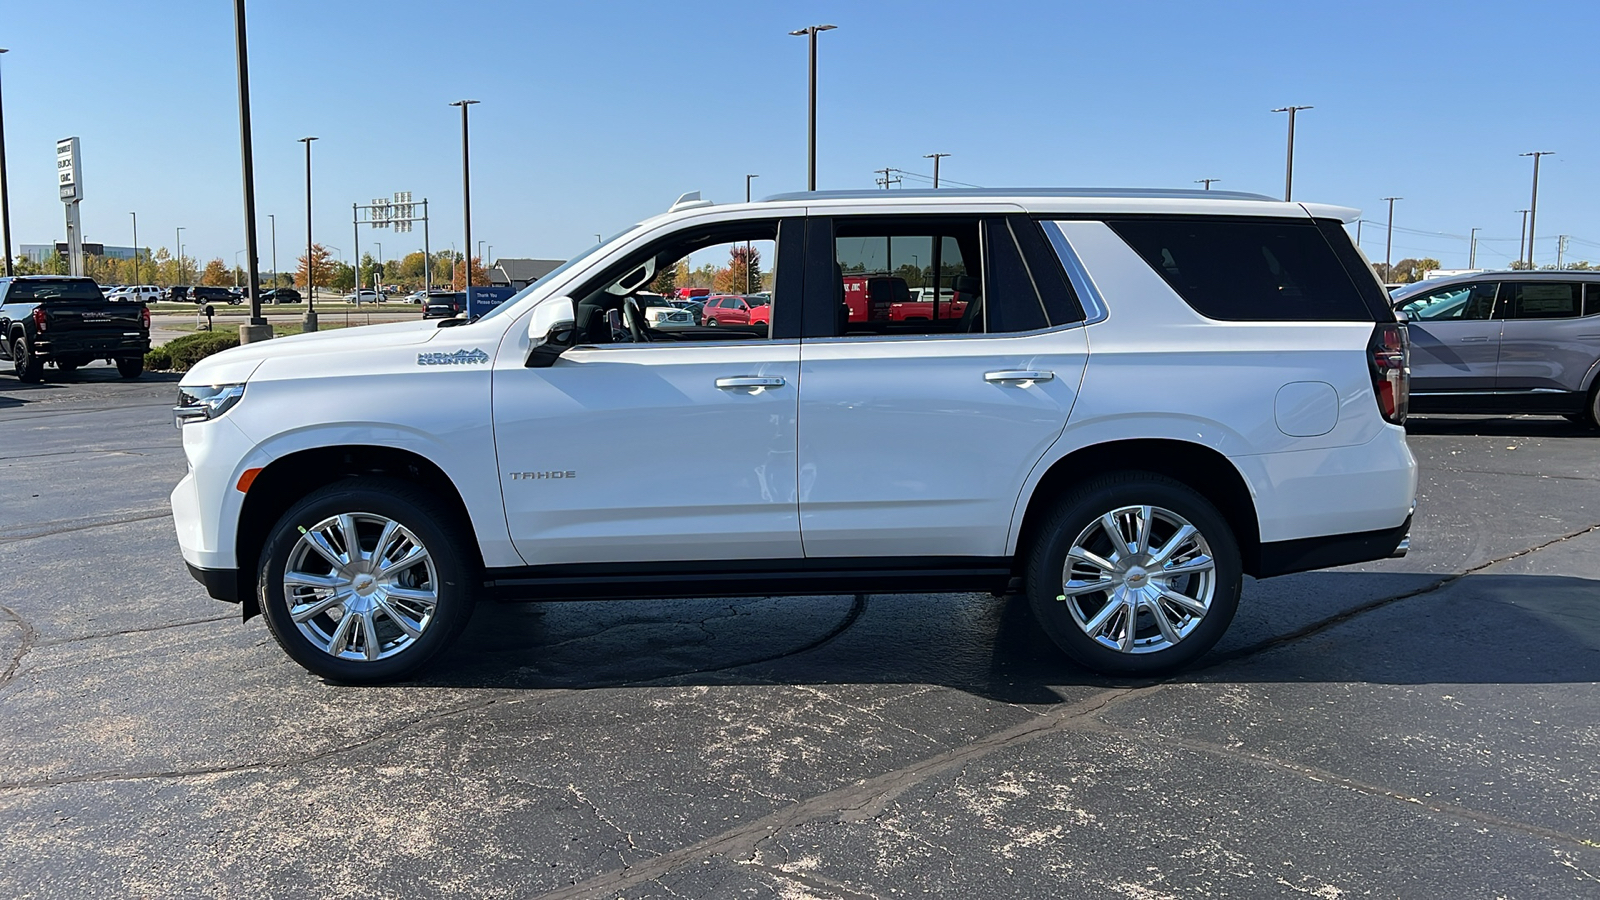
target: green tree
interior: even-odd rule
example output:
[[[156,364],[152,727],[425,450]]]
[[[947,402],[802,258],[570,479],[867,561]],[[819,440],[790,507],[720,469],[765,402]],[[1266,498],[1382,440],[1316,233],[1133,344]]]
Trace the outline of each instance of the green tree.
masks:
[[[349,291],[354,288],[355,280],[355,271],[351,266],[341,261],[331,261],[328,265],[330,275],[327,286],[337,291]],[[318,282],[322,281],[322,267],[319,263],[317,271]]]

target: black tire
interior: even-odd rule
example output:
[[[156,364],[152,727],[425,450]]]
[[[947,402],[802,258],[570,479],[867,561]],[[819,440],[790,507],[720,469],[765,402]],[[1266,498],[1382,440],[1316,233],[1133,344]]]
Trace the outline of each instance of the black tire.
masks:
[[[1114,676],[1152,676],[1171,672],[1194,661],[1214,646],[1228,627],[1236,611],[1242,584],[1242,563],[1234,531],[1215,507],[1201,494],[1173,479],[1150,472],[1127,471],[1098,476],[1064,493],[1037,533],[1029,552],[1025,583],[1030,606],[1042,628],[1067,655],[1088,669]],[[1078,602],[1081,615],[1092,616],[1090,604],[1098,611],[1113,603],[1110,593],[1086,593],[1076,600],[1065,599],[1067,557],[1075,541],[1108,512],[1146,505],[1175,515],[1194,527],[1211,552],[1211,599],[1202,616],[1179,626],[1180,639],[1170,644],[1161,636],[1154,618],[1159,612],[1143,606],[1134,620],[1133,642],[1155,641],[1148,652],[1129,652],[1107,646],[1089,636],[1067,604]],[[1173,523],[1157,522],[1146,545],[1157,545],[1177,529]],[[1204,575],[1183,575],[1168,584],[1174,592],[1185,593],[1191,585],[1203,583]],[[1129,575],[1141,585],[1152,584],[1142,569]],[[1114,613],[1111,625],[1127,621],[1123,613]],[[1181,615],[1183,611],[1168,603],[1166,607]],[[1101,554],[1109,562],[1122,562]]]
[[[34,383],[42,381],[43,377],[44,361],[32,353],[30,344],[25,336],[20,336],[12,343],[12,357],[16,376],[21,382]]]
[[[706,320],[705,325],[708,327],[717,327],[719,323],[715,318],[711,318]]]
[[[120,376],[125,379],[132,379],[137,378],[142,374],[144,367],[144,360],[142,356],[138,357],[116,358],[115,364]]]
[[[1585,412],[1579,421],[1583,422],[1593,429],[1600,429],[1600,378],[1596,382],[1589,391]]]
[[[415,673],[454,642],[469,620],[475,599],[479,565],[454,535],[468,532],[458,515],[431,494],[406,482],[376,476],[344,480],[315,490],[290,508],[272,529],[262,553],[257,582],[258,599],[270,632],[289,656],[312,673],[334,681],[351,684],[376,684],[394,681]],[[391,520],[410,532],[425,549],[433,567],[425,587],[432,587],[437,603],[419,635],[386,657],[377,659],[338,658],[303,633],[290,614],[291,602],[284,585],[284,573],[303,534],[340,514],[355,514]],[[355,526],[361,541],[377,541],[369,521],[367,534],[361,534],[362,524]],[[403,639],[392,620],[387,620],[388,639]],[[315,632],[319,622],[337,623],[331,616],[314,618],[309,625]],[[381,651],[386,637],[380,633],[377,645]]]

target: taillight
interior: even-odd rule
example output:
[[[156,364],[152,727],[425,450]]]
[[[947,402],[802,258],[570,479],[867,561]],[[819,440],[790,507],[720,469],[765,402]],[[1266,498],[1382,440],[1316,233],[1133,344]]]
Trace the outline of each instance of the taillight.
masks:
[[[1377,325],[1369,346],[1373,384],[1380,411],[1386,421],[1398,425],[1404,423],[1409,405],[1409,338],[1407,325],[1398,323]]]
[[[147,306],[141,309],[142,326],[147,332],[151,327],[151,314]]]
[[[31,315],[36,330],[41,332],[46,330],[46,315],[43,306],[36,306],[32,311]]]

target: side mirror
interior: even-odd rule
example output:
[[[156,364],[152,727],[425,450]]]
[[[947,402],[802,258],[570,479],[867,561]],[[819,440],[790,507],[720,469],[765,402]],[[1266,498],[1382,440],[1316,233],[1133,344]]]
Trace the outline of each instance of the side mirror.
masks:
[[[528,330],[530,348],[525,366],[535,368],[550,367],[575,341],[575,318],[574,303],[570,297],[556,297],[539,304],[533,311]]]

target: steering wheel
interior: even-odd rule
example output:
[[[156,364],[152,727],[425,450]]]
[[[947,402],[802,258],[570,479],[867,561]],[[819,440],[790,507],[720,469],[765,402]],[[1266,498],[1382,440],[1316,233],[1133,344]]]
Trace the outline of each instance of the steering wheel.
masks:
[[[623,308],[623,318],[633,342],[637,343],[650,342],[641,324],[643,314],[636,296],[630,294],[624,299]]]

